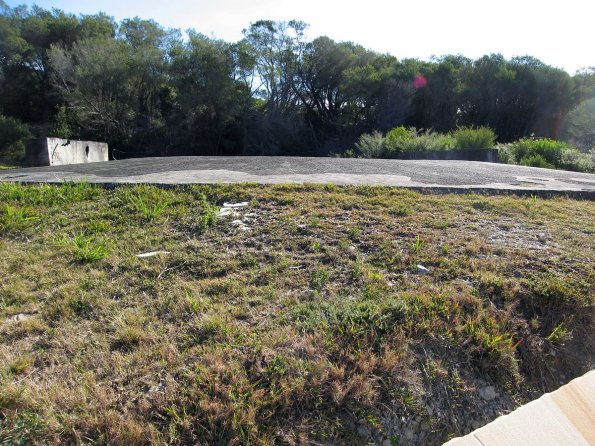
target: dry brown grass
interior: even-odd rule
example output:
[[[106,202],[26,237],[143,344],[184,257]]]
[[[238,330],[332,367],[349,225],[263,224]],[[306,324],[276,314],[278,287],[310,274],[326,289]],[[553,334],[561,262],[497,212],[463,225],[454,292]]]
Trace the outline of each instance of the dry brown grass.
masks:
[[[402,429],[410,425],[426,433],[418,444],[438,444],[451,435],[465,433],[477,422],[513,407],[592,368],[595,332],[593,318],[595,205],[589,201],[470,195],[425,195],[392,188],[315,186],[203,186],[166,190],[143,186],[103,190],[80,183],[61,187],[0,185],[0,442],[54,444],[363,444],[386,441],[407,445]],[[251,202],[237,217],[213,219],[221,202],[244,200]],[[481,382],[495,385],[500,397],[493,403],[476,397]],[[156,250],[171,252],[142,260],[134,254]],[[231,222],[242,217],[252,229],[245,232]],[[418,263],[430,269],[429,275],[417,273]]]

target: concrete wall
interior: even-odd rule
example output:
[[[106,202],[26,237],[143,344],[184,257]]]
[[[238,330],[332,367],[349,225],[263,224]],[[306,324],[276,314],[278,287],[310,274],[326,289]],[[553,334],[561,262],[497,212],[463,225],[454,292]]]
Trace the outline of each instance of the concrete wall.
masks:
[[[108,144],[103,142],[69,140],[57,138],[43,138],[28,141],[26,145],[26,162],[28,166],[47,166],[77,164],[96,162],[108,161]]]
[[[463,437],[455,438],[442,446],[509,446],[513,445],[534,446],[586,446],[595,445],[595,369],[563,386],[554,392],[546,394],[508,414],[500,417],[483,427]]]

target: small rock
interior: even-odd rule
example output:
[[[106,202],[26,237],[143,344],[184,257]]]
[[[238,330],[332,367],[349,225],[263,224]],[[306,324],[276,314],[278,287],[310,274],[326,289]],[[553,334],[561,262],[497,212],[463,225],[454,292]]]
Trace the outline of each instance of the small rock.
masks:
[[[230,215],[235,217],[235,216],[239,215],[238,212],[230,208],[221,208],[218,213],[219,214],[217,215],[221,217]]]
[[[29,319],[35,316],[31,313],[20,313],[15,315],[14,315],[9,319],[15,322],[17,322]]]
[[[421,274],[429,274],[430,272],[430,270],[422,265],[420,264],[418,264],[417,267],[417,272]]]
[[[368,428],[366,426],[362,425],[358,425],[357,430],[359,435],[363,437],[368,437],[370,436],[370,432]]]
[[[415,439],[416,437],[416,436],[415,432],[411,429],[409,428],[405,428],[404,431],[404,435],[406,439],[410,440],[410,441]]]
[[[497,394],[494,387],[492,386],[486,386],[479,389],[479,394],[481,398],[487,401],[491,401],[495,399],[497,396]]]

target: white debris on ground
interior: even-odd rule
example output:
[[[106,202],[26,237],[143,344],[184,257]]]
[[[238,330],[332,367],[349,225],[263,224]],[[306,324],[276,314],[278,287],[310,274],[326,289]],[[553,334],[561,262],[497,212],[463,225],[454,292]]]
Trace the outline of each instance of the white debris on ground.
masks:
[[[35,313],[17,313],[19,314],[14,315],[9,318],[10,321],[17,322],[29,319],[34,317],[35,315]]]
[[[249,205],[249,203],[248,202],[230,203],[224,202],[223,207],[226,208],[239,208],[248,207]]]
[[[231,225],[237,228],[242,231],[248,231],[252,229],[249,225],[249,220],[257,216],[257,214],[252,212],[251,213],[247,213],[242,216],[240,210],[243,210],[249,207],[249,202],[244,202],[234,203],[224,202],[222,207],[218,213],[218,217],[230,217],[235,219],[231,221]]]
[[[420,264],[418,264],[417,267],[417,272],[421,274],[429,274],[429,269],[424,266]]]
[[[147,258],[159,255],[166,255],[171,253],[168,251],[151,251],[153,252],[148,252],[135,255],[138,258]]]

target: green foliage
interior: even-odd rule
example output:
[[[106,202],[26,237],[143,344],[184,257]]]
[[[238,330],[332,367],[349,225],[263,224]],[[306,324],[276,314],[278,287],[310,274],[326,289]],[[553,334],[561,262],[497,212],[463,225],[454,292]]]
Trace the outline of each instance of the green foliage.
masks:
[[[551,169],[556,168],[554,164],[550,163],[540,154],[529,155],[524,157],[520,162],[521,165],[533,167],[547,168]]]
[[[583,151],[595,150],[595,97],[581,103],[568,113],[562,129],[562,139],[575,146]]]
[[[138,215],[144,220],[148,222],[158,219],[162,216],[170,204],[170,198],[166,192],[158,188],[152,187],[141,186],[136,188],[129,188],[118,190],[118,196],[121,201],[137,215]]]
[[[358,141],[362,151],[347,156],[390,157],[402,152],[441,150],[452,147],[477,148],[490,145],[490,126],[504,143],[532,133],[557,138],[560,119],[571,109],[564,137],[584,150],[592,148],[592,107],[576,105],[593,97],[593,71],[587,70],[573,77],[532,57],[505,58],[500,54],[490,54],[473,61],[462,56],[447,55],[427,62],[381,54],[350,42],[336,42],[325,36],[307,42],[305,22],[260,20],[246,25],[241,42],[229,43],[189,30],[185,40],[178,30],[168,30],[151,20],[125,19],[118,23],[104,14],[78,16],[54,9],[3,6],[0,10],[0,110],[5,115],[25,123],[35,130],[48,128],[53,136],[89,138],[108,141],[115,157],[162,155],[282,154],[315,154],[344,153],[362,134],[391,129],[381,145],[377,136]],[[437,133],[414,134],[412,128],[431,129]],[[16,153],[22,150],[18,138],[9,144]],[[459,126],[478,127],[475,134],[471,131],[455,130]],[[413,81],[423,77],[422,85]],[[442,135],[454,130],[452,137]]]
[[[356,144],[356,149],[359,155],[364,158],[389,158],[408,153],[424,153],[434,151],[440,151],[455,148],[455,139],[450,135],[437,133],[430,131],[418,132],[413,128],[396,127],[385,136],[376,131],[370,134],[362,134]]]
[[[455,130],[451,132],[451,135],[454,139],[454,147],[458,149],[476,149],[491,148],[495,146],[496,139],[496,135],[492,129],[483,126],[478,128],[466,127],[459,127]]]
[[[24,140],[30,137],[30,133],[27,125],[16,119],[9,117],[0,115],[0,156],[4,155],[9,157],[20,156],[24,153]]]
[[[399,151],[407,153],[408,152],[426,152],[446,150],[455,148],[454,139],[449,135],[437,133],[431,131],[427,131],[422,133],[418,133],[416,137],[404,141]]]
[[[83,234],[78,234],[71,239],[64,242],[69,248],[75,260],[85,263],[94,263],[106,257],[109,253],[108,245],[104,242],[92,236],[88,237]]]
[[[40,438],[40,433],[44,427],[40,416],[34,412],[24,411],[19,413],[13,419],[0,416],[0,444],[6,446],[26,446],[39,443]]]
[[[22,230],[30,225],[34,221],[38,219],[28,207],[13,206],[7,203],[0,213],[0,233],[10,231]]]
[[[564,142],[552,140],[547,138],[539,138],[532,137],[528,138],[524,138],[509,144],[499,146],[499,160],[504,163],[525,165],[534,167],[555,168],[578,171],[591,172],[595,172],[595,161],[591,155],[582,153],[575,148]]]
[[[70,139],[74,134],[72,127],[71,119],[67,110],[66,106],[60,104],[57,108],[53,123],[52,124],[49,131],[49,135],[60,138],[66,139]]]
[[[357,150],[361,157],[366,158],[384,158],[387,152],[385,144],[385,139],[381,132],[375,131],[370,134],[362,134],[355,145]]]
[[[417,136],[417,132],[415,128],[405,128],[404,126],[400,126],[394,128],[387,133],[385,139],[385,143],[387,147],[390,151],[398,151],[399,149],[405,141],[409,141]]]
[[[12,202],[16,205],[29,206],[50,206],[58,204],[62,204],[73,203],[96,199],[101,193],[101,188],[97,185],[86,182],[66,182],[59,186],[39,185],[24,189],[16,183],[0,183],[0,202]]]
[[[322,292],[329,280],[329,274],[327,270],[322,268],[314,270],[311,276],[310,281],[310,288],[318,292]]]

